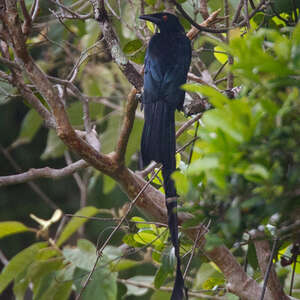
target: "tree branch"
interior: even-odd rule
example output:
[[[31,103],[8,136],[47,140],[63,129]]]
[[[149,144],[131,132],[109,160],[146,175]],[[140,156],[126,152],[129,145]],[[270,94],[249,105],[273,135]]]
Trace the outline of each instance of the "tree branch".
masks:
[[[16,59],[21,67],[26,73],[31,82],[35,85],[37,89],[48,103],[52,110],[57,125],[56,130],[57,134],[69,148],[77,152],[79,155],[96,168],[108,175],[112,176],[117,166],[113,161],[110,156],[102,154],[97,151],[78,136],[72,127],[65,111],[64,105],[59,97],[57,92],[52,85],[45,74],[34,62],[32,58],[29,54],[25,43],[16,7],[16,3],[12,0],[6,8],[6,12],[2,16],[5,25],[9,32]]]
[[[231,291],[243,299],[251,300],[255,300],[259,299],[262,292],[261,286],[253,279],[247,275],[244,271],[242,266],[238,263],[236,259],[226,246],[219,246],[210,251],[206,253],[209,258],[219,267],[226,278],[228,282],[227,286],[230,292]],[[273,296],[267,288],[264,300],[274,300]]]
[[[1,176],[0,179],[0,187],[10,185],[23,183],[31,181],[36,179],[43,178],[59,179],[74,173],[81,169],[88,167],[88,163],[83,160],[80,160],[67,166],[61,169],[55,169],[47,167],[39,169],[31,169],[24,173],[7,176]]]
[[[117,144],[115,158],[118,165],[124,164],[126,150],[130,134],[132,130],[134,123],[135,117],[135,113],[138,103],[136,99],[137,90],[134,87],[129,94],[128,97],[125,114],[119,138]]]
[[[265,239],[265,236],[263,232],[258,230],[251,234],[251,238],[253,238],[257,256],[258,261],[260,268],[261,271],[263,275],[266,273],[271,252],[268,240]],[[268,281],[267,286],[269,289],[272,295],[272,299],[277,300],[281,299],[279,300],[289,299],[285,294],[278,278],[275,271],[274,266],[272,266],[270,272]]]
[[[104,6],[104,1],[89,0],[92,6],[93,6],[94,14],[95,19],[99,22],[102,33],[111,53],[113,59],[128,80],[137,90],[141,90],[143,83],[143,78],[135,68],[128,60],[122,51],[117,37],[114,31],[108,18],[107,13]]]

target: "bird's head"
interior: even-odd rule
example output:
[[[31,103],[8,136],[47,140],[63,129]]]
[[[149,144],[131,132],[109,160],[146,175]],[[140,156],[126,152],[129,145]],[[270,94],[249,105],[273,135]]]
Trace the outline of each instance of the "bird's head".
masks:
[[[157,13],[153,14],[143,15],[138,18],[149,21],[155,24],[159,27],[161,33],[162,32],[184,32],[184,29],[180,23],[178,18],[174,15],[166,12],[160,12],[162,13]]]

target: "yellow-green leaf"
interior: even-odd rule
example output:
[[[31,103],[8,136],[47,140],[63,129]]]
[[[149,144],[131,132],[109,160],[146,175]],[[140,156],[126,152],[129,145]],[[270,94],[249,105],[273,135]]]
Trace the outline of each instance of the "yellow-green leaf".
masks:
[[[225,53],[223,52],[227,52],[220,46],[215,46],[214,49],[214,55],[218,61],[222,64],[225,64],[228,60],[228,55]]]
[[[65,227],[60,236],[57,242],[57,246],[61,246],[74,232],[86,222],[90,219],[87,217],[89,217],[93,216],[99,212],[99,209],[95,208],[96,207],[88,206],[90,207],[85,207],[76,212],[75,214],[70,221]]]
[[[8,221],[4,222],[0,222],[0,238],[13,234],[16,234],[22,232],[30,231],[30,229],[22,223],[14,221]]]

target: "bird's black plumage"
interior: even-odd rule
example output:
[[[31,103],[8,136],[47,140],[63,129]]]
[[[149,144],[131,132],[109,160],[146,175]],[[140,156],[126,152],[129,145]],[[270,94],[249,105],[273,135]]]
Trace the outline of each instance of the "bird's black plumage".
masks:
[[[142,136],[141,149],[143,164],[148,165],[152,160],[162,164],[162,169],[168,214],[168,222],[172,240],[177,258],[177,266],[176,279],[171,299],[174,300],[179,300],[183,299],[184,290],[184,283],[180,268],[177,212],[176,214],[177,201],[171,201],[167,200],[177,196],[176,190],[171,175],[176,168],[176,163],[175,154],[176,150],[175,129],[175,109],[182,110],[185,94],[185,92],[179,87],[186,82],[187,74],[191,60],[191,45],[189,40],[186,36],[184,30],[177,17],[171,14],[162,12],[154,14],[141,16],[140,18],[154,23],[158,26],[159,30],[150,40],[145,59],[144,90],[142,100],[144,111],[145,122]]]

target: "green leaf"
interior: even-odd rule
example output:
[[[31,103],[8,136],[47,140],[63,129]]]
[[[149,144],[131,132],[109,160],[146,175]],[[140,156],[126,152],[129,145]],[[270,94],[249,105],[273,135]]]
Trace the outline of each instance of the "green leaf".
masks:
[[[250,181],[257,182],[261,182],[262,180],[266,180],[268,179],[270,175],[268,171],[264,166],[257,164],[252,164],[245,170],[244,174],[246,179],[247,179]]]
[[[143,228],[150,228],[150,224],[144,223],[141,222],[146,222],[143,218],[135,216],[136,217],[132,217],[130,221],[134,222],[138,222],[139,223],[134,223],[136,227],[140,229]]]
[[[107,245],[103,251],[103,254],[106,255],[109,260],[113,260],[117,258],[122,256],[123,253],[122,252],[120,248],[114,246],[108,245],[108,247]]]
[[[145,0],[148,5],[154,6],[156,4],[157,0]]]
[[[255,248],[254,245],[254,243],[252,243],[248,244],[248,246],[247,259],[249,263],[253,269],[254,271],[258,269],[258,261]]]
[[[113,272],[118,272],[126,270],[136,266],[140,264],[140,262],[128,259],[120,259],[119,261],[115,261],[111,263],[110,271],[111,270]]]
[[[87,271],[91,271],[97,259],[96,249],[94,246],[94,251],[88,251],[78,248],[80,247],[73,248],[69,247],[65,247],[63,250],[63,254],[65,258],[68,262],[70,262],[77,267]]]
[[[215,234],[208,233],[205,237],[206,239],[205,249],[206,251],[210,251],[214,249],[214,248],[223,244],[224,244],[224,240]]]
[[[133,236],[134,240],[139,243],[142,244],[146,245],[149,244],[153,245],[154,247],[158,247],[162,246],[162,243],[160,239],[157,239],[157,237],[153,231],[151,230],[142,230],[144,231],[140,231]]]
[[[100,32],[100,28],[99,23],[92,19],[87,19],[86,21],[85,19],[86,30],[86,34],[82,37],[81,42],[82,48],[88,48],[92,46],[97,40],[99,37]]]
[[[24,300],[26,291],[27,291],[29,283],[30,283],[28,276],[26,276],[27,272],[27,270],[24,270],[24,271],[18,274],[15,279],[13,289],[14,295],[16,299],[14,300]]]
[[[200,92],[199,89],[201,86],[198,84],[191,83],[188,83],[181,85],[181,88],[186,91],[191,92]]]
[[[71,104],[67,110],[70,121],[71,122],[73,126],[78,126],[83,124],[83,110],[82,103],[80,102],[76,102]],[[102,104],[91,102],[89,102],[89,114],[91,119],[94,120],[100,119],[102,115],[104,106]],[[99,81],[94,84],[99,85]],[[99,92],[98,94],[97,92],[95,96],[99,96]]]
[[[142,247],[144,245],[139,243],[134,239],[134,234],[127,234],[123,237],[122,241],[131,247],[138,248],[138,247]]]
[[[146,21],[146,24],[149,30],[153,33],[155,33],[155,26],[152,22],[148,21]]]
[[[191,175],[195,175],[199,174],[203,171],[211,169],[214,169],[219,167],[219,161],[217,157],[208,157],[208,156],[201,159],[197,160],[193,162],[190,166],[188,170],[188,174]]]
[[[173,247],[167,247],[163,252],[161,260],[161,265],[157,272],[155,276],[154,284],[156,288],[160,288],[163,285],[169,274],[172,274],[175,268],[176,263],[176,259],[174,249]]]
[[[65,227],[61,233],[59,238],[57,242],[58,247],[62,245],[72,234],[86,222],[90,219],[87,217],[90,217],[96,215],[99,211],[100,210],[96,208],[91,206],[89,206],[81,209],[75,213],[75,214],[69,222]]]
[[[41,243],[36,243],[23,250],[13,257],[5,267],[0,275],[0,293],[9,285],[12,280],[13,280],[22,272],[33,262],[34,262],[39,250],[46,247],[49,244],[46,242],[39,242]]]
[[[41,126],[43,121],[39,114],[38,114],[36,110],[32,109],[26,114],[26,115],[22,122],[21,129],[21,130],[17,139],[13,144],[13,147],[18,145],[20,144],[29,143],[35,135],[40,128]]]
[[[126,54],[132,54],[141,48],[143,45],[142,41],[138,39],[134,39],[136,40],[129,41],[123,48],[123,52]]]
[[[49,273],[59,270],[63,267],[63,261],[62,257],[56,257],[48,260],[39,261],[35,261],[35,262],[31,264],[28,270],[28,276],[33,283],[37,283],[40,279]]]
[[[132,295],[137,296],[141,296],[146,294],[148,290],[148,288],[141,288],[133,285],[127,284],[125,284],[127,288],[127,291],[126,296]],[[151,284],[153,283],[154,277],[152,276],[135,276],[131,278],[128,279],[131,281],[138,284],[138,283]]]
[[[162,266],[165,271],[169,273],[172,273],[175,268],[176,263],[176,259],[174,249],[174,247],[170,246],[172,247],[168,247],[163,251],[162,260]]]
[[[225,283],[225,280],[221,278],[216,277],[213,277],[209,278],[203,283],[202,288],[206,290],[212,290],[215,286],[222,285]]]
[[[72,289],[72,282],[70,281],[61,281],[57,280],[55,272],[52,272],[41,278],[39,282],[35,285],[34,296],[33,300],[68,300]]]
[[[220,46],[215,46],[214,49],[214,55],[218,61],[222,64],[225,64],[228,60],[228,55],[225,53],[219,53],[222,52],[227,52]]]
[[[118,115],[114,115],[109,118],[106,130],[105,131],[102,135],[101,138],[102,142],[101,149],[103,153],[108,153],[115,150],[116,142],[119,135],[121,124],[121,117],[118,113]]]
[[[101,266],[96,268],[91,277],[89,283],[83,293],[81,297],[82,300],[117,300],[117,284],[116,280],[117,278],[117,274],[112,272],[106,268]],[[76,281],[75,282],[77,289],[77,294],[82,288],[82,282],[86,282],[86,277],[88,274],[84,277],[81,276],[84,274],[81,269],[77,269],[74,275]]]
[[[198,92],[208,97],[209,97],[209,102],[213,104],[215,108],[223,108],[224,105],[233,102],[220,92],[213,88],[214,87],[206,86],[203,85],[198,87]]]
[[[130,135],[127,148],[125,159],[126,163],[128,164],[132,161],[132,157],[136,152],[140,150],[140,142],[142,134],[143,126],[143,121],[139,119],[136,118],[134,122],[133,128]]]
[[[186,195],[188,193],[189,187],[189,183],[187,178],[186,175],[185,175],[178,171],[176,171],[172,173],[172,177],[174,180],[176,185],[176,189],[180,196]]]
[[[113,190],[116,185],[116,181],[111,178],[111,177],[104,175],[103,176],[103,192],[106,196],[108,194]]]
[[[14,221],[7,221],[5,222],[0,222],[0,238],[13,234],[16,234],[22,232],[30,231],[30,228],[29,228],[22,223]]]
[[[158,289],[163,285],[167,278],[169,274],[169,272],[167,271],[161,266],[157,271],[155,275],[154,284],[155,288]]]
[[[145,50],[141,50],[137,52],[136,53],[129,57],[131,61],[136,62],[134,63],[140,64],[140,65],[144,63],[146,51]]]
[[[7,103],[15,97],[12,96],[14,96],[16,89],[10,84],[6,82],[2,81],[0,81],[0,105],[3,105]]]
[[[42,160],[46,160],[52,158],[56,158],[61,157],[66,149],[66,147],[63,143],[59,138],[54,130],[50,129],[52,130],[49,130],[48,135],[46,147],[41,157]]]

